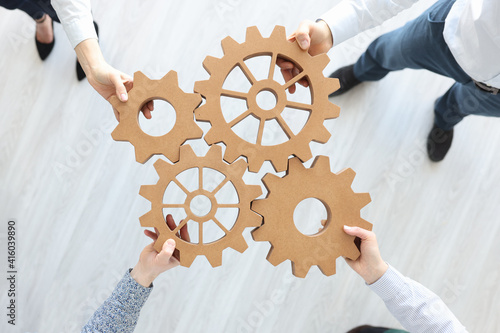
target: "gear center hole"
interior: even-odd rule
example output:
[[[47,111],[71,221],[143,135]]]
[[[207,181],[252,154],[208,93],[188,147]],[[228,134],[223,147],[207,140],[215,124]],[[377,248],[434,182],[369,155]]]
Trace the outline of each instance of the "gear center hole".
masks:
[[[261,90],[256,96],[256,101],[258,106],[263,110],[267,111],[271,110],[275,108],[277,104],[277,98],[275,93],[269,90]]]
[[[154,137],[159,137],[165,135],[170,132],[173,128],[176,122],[176,114],[175,110],[171,104],[163,100],[154,100],[154,109],[151,113],[152,119],[147,119],[142,112],[139,112],[138,119],[139,125],[142,131],[147,134]]]
[[[299,232],[305,235],[310,236],[314,235],[320,232],[324,227],[322,223],[324,221],[325,225],[329,217],[327,211],[326,206],[319,200],[315,198],[308,198],[301,201],[296,207],[293,214],[294,223]]]
[[[197,195],[191,200],[190,204],[190,208],[193,214],[197,215],[197,216],[201,217],[205,216],[211,211],[212,207],[211,201],[207,196],[203,195]]]

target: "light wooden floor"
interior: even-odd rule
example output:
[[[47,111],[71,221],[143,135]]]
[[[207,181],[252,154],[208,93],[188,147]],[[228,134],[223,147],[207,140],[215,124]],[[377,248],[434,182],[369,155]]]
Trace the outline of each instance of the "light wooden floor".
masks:
[[[136,264],[141,249],[148,244],[137,219],[149,210],[149,202],[137,194],[141,185],[157,182],[152,160],[144,165],[135,162],[131,144],[112,141],[110,134],[116,123],[110,108],[86,82],[76,83],[75,56],[59,25],[54,26],[57,40],[53,53],[43,64],[38,58],[33,40],[34,24],[24,13],[0,10],[0,211],[3,245],[6,219],[16,218],[19,235],[18,329],[11,332],[77,332],[108,295],[126,270]],[[330,156],[334,172],[350,166],[357,172],[354,191],[371,193],[372,201],[362,212],[362,216],[373,223],[385,260],[439,294],[471,332],[496,332],[500,326],[500,303],[499,218],[500,212],[499,171],[500,119],[473,117],[457,126],[452,149],[443,163],[433,164],[426,158],[424,140],[431,125],[433,101],[448,89],[452,81],[428,72],[407,70],[391,74],[380,82],[365,84],[335,101],[342,109],[340,118],[324,123],[333,136],[326,145],[312,144],[312,153]],[[305,280],[293,278],[289,262],[274,267],[264,259],[270,245],[251,241],[249,230],[244,232],[250,248],[242,255],[232,250],[224,251],[223,266],[213,270],[204,258],[198,258],[191,268],[173,269],[157,279],[153,293],[143,309],[136,332],[343,332],[362,323],[399,327],[379,299],[341,259],[337,260],[337,275],[325,278],[315,266]],[[267,37],[275,24],[285,25],[289,34],[303,18],[316,19],[336,1],[281,1],[199,0],[193,3],[149,0],[112,2],[93,0],[94,16],[101,26],[101,47],[109,63],[129,73],[139,70],[156,79],[173,69],[179,72],[179,86],[191,92],[195,81],[209,78],[201,64],[206,55],[221,56],[220,40],[229,34],[239,42],[244,41],[246,26],[257,25]],[[325,74],[354,61],[375,36],[397,27],[424,10],[433,1],[423,1],[395,19],[332,50]],[[247,183],[258,184],[261,176],[272,169],[267,163],[259,174],[246,174]],[[208,150],[202,140],[191,142],[198,155]],[[270,303],[272,292],[285,295],[283,302]],[[8,300],[2,290],[2,309]],[[3,314],[2,332],[7,331]]]

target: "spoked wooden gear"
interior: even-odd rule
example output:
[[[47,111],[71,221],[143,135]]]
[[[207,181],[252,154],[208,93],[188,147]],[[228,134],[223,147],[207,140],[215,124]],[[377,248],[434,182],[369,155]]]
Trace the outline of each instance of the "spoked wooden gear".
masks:
[[[343,225],[356,226],[371,230],[372,224],[360,218],[360,210],[371,201],[369,193],[355,193],[350,189],[356,173],[351,169],[346,169],[337,174],[331,172],[329,160],[327,156],[317,156],[310,169],[306,169],[298,158],[290,159],[287,174],[282,178],[269,173],[262,179],[269,192],[266,198],[261,200],[255,200],[252,204],[252,209],[264,217],[264,224],[251,233],[255,241],[270,241],[271,249],[266,259],[275,266],[288,259],[292,261],[292,273],[298,277],[305,277],[312,265],[317,265],[324,275],[330,276],[336,273],[335,261],[340,255],[354,260],[359,257],[359,251],[354,242],[354,237],[346,234],[343,230]],[[309,198],[315,198],[319,200],[325,205],[328,215],[324,228],[316,234],[310,236],[302,234],[295,226],[293,216],[295,207],[303,200]]]
[[[162,246],[167,239],[172,238],[176,240],[176,246],[180,255],[180,265],[189,267],[197,255],[205,255],[213,267],[220,266],[222,262],[222,251],[230,247],[242,253],[248,246],[242,234],[245,228],[259,226],[262,222],[262,218],[250,209],[250,202],[262,194],[260,186],[245,184],[242,177],[247,167],[245,161],[241,160],[229,165],[222,160],[222,150],[220,146],[213,145],[204,157],[197,157],[189,145],[180,146],[180,161],[172,165],[162,160],[156,161],[154,165],[160,178],[156,185],[143,185],[140,190],[140,195],[151,201],[151,211],[141,217],[140,222],[143,227],[156,227],[159,232],[159,236],[154,246],[157,251],[161,250]],[[165,223],[163,208],[183,208],[187,216],[173,231]],[[211,191],[205,189],[203,183],[203,168],[213,169],[225,175],[224,180]],[[228,182],[232,183],[239,199],[237,204],[222,204],[217,201],[216,194]],[[164,193],[171,182],[175,183],[186,195],[185,201],[180,204],[172,204],[164,203]],[[197,189],[190,191],[176,178],[181,172],[197,167],[199,176]],[[215,216],[218,208],[238,208],[238,215],[232,228],[228,230]],[[177,233],[189,221],[193,221],[198,223],[199,236],[198,243],[187,242],[179,237]],[[211,243],[203,243],[203,224],[212,220],[224,233],[223,237]],[[200,195],[207,197],[211,203],[211,210],[205,216],[198,216],[191,211],[190,206],[192,199]]]
[[[239,44],[230,37],[226,37],[222,42],[224,56],[220,59],[208,56],[202,64],[210,75],[209,80],[196,82],[194,90],[206,98],[206,104],[197,109],[195,113],[197,120],[210,122],[212,126],[204,138],[209,145],[222,142],[227,146],[223,159],[230,163],[240,156],[246,156],[250,171],[258,172],[264,161],[270,160],[277,172],[286,170],[289,155],[294,155],[305,161],[313,158],[309,146],[311,141],[324,143],[332,136],[323,125],[324,120],[338,117],[340,108],[328,101],[328,95],[339,88],[338,80],[324,77],[322,71],[329,62],[328,56],[324,54],[313,57],[299,47],[297,43],[287,41],[284,27],[277,25],[269,38],[263,38],[256,27],[247,28],[246,42]],[[273,79],[278,57],[295,63],[301,73],[285,84],[280,84]],[[311,105],[287,100],[286,89],[301,79],[307,79],[311,93]],[[242,139],[231,129],[250,115],[259,121],[256,143],[252,143]],[[266,121],[276,120],[289,140],[273,146],[262,145],[263,134]],[[224,82],[232,70],[239,66],[252,86],[248,92],[242,92],[223,89]],[[245,100],[248,109],[231,121],[227,122],[221,109],[221,96]],[[281,114],[286,107],[309,112],[308,120],[300,132],[294,134]],[[257,56],[271,56],[268,78],[257,80],[244,61]],[[263,91],[270,91],[276,98],[276,106],[270,110],[264,110],[257,105],[256,96]]]
[[[171,71],[159,80],[151,80],[139,71],[134,74],[134,86],[129,93],[129,98],[127,102],[122,102],[115,96],[110,97],[110,102],[118,111],[120,115],[120,122],[112,133],[113,139],[117,141],[128,141],[134,146],[137,162],[144,163],[155,154],[162,154],[172,162],[177,162],[179,158],[179,148],[186,140],[201,138],[204,133],[194,120],[193,112],[202,102],[201,95],[192,93],[185,93],[179,88],[177,75],[176,71]],[[176,121],[174,127],[165,135],[154,137],[143,132],[139,125],[138,116],[143,105],[154,99],[161,99],[171,104],[176,114]]]

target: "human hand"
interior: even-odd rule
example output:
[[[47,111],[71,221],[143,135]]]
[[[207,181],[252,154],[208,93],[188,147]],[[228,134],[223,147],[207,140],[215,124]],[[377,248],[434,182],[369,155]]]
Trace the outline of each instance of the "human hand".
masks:
[[[79,61],[87,77],[89,83],[104,99],[108,100],[112,95],[116,94],[120,101],[125,102],[128,100],[128,92],[133,86],[133,78],[109,65],[104,59],[96,39],[87,39],[78,44],[75,49]],[[142,107],[142,112],[147,119],[151,119],[151,112],[154,108],[153,101],[150,101]],[[119,112],[113,107],[116,119],[119,121]]]
[[[382,277],[387,270],[388,266],[381,257],[375,234],[373,232],[357,227],[344,226],[344,232],[349,235],[357,237],[361,239],[360,251],[360,255],[357,260],[353,260],[346,258],[344,258],[349,266],[364,279],[367,284],[372,284]]]
[[[154,241],[144,248],[140,255],[139,261],[130,273],[133,279],[144,287],[149,287],[156,277],[163,272],[179,265],[178,257],[176,257],[174,253],[175,247],[175,241],[172,239],[168,239],[163,245],[161,252],[158,253],[154,248],[154,244],[158,237],[159,233],[155,227],[155,232],[146,229],[143,233]],[[189,242],[190,240],[187,228],[187,224],[180,229],[180,238]],[[166,221],[168,226],[171,230],[175,229],[176,225],[171,215],[167,215]]]
[[[333,40],[331,32],[327,24],[322,20],[315,22],[306,20],[300,23],[298,29],[289,36],[288,40],[292,42],[297,41],[299,45],[303,50],[308,51],[310,55],[314,56],[323,53],[325,53],[333,47]],[[287,82],[300,73],[300,69],[292,62],[278,57],[277,63],[286,82]],[[308,87],[308,82],[306,79],[302,79],[297,82],[305,87]],[[295,84],[289,87],[289,92],[293,94],[296,90]]]

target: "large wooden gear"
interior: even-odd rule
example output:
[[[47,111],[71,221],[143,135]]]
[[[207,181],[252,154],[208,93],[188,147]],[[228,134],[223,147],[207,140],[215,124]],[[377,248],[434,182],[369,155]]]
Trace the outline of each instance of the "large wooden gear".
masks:
[[[192,93],[185,93],[179,88],[177,75],[176,71],[171,71],[159,80],[151,80],[139,71],[134,74],[134,86],[129,93],[129,98],[127,102],[122,102],[115,96],[110,97],[110,103],[118,110],[120,117],[120,122],[112,133],[113,139],[117,141],[128,141],[134,146],[137,162],[144,163],[155,154],[162,154],[171,161],[175,162],[179,160],[179,148],[186,140],[201,138],[204,133],[194,120],[193,112],[202,102],[201,95]],[[143,105],[150,101],[157,99],[164,100],[171,104],[176,113],[176,122],[171,131],[161,136],[151,136],[142,131],[139,125],[138,116]]]
[[[154,227],[158,229],[159,236],[154,246],[156,250],[160,251],[165,241],[171,238],[176,240],[176,247],[179,252],[181,265],[187,267],[191,265],[196,256],[204,254],[213,267],[220,266],[222,262],[222,251],[229,247],[241,252],[245,251],[248,246],[242,235],[245,228],[259,226],[262,222],[262,218],[250,209],[251,201],[263,194],[260,186],[245,184],[242,177],[247,167],[245,161],[241,159],[234,163],[229,165],[222,160],[222,148],[216,145],[212,146],[205,157],[197,157],[189,145],[180,146],[180,161],[172,165],[163,160],[156,161],[154,165],[157,172],[160,177],[156,185],[143,185],[140,190],[140,195],[151,201],[151,211],[139,218],[143,227]],[[183,204],[165,204],[163,200],[166,189],[171,182],[175,182],[186,194],[186,198]],[[187,216],[173,231],[165,223],[163,208],[183,208]],[[227,176],[218,186],[211,191],[204,189],[202,168],[213,169]],[[227,182],[231,182],[236,190],[238,197],[238,204],[224,204],[218,203],[215,195]],[[211,220],[215,222],[225,233],[223,237],[211,243],[203,243],[203,229],[202,224]],[[232,228],[228,231],[215,216],[218,209],[232,207],[239,209],[238,215]],[[180,173],[191,168],[198,168],[199,180],[196,190],[190,191],[176,178]],[[211,209],[205,216],[198,216],[191,211],[190,206],[191,199],[199,195],[207,196],[211,202]],[[199,238],[197,244],[184,240],[178,236],[178,231],[191,220],[199,224]]]
[[[272,244],[266,260],[275,266],[290,258],[292,264],[292,273],[298,277],[305,277],[312,265],[317,265],[324,275],[330,276],[336,273],[335,261],[340,255],[355,261],[359,256],[359,251],[354,242],[354,237],[346,234],[343,230],[343,225],[357,226],[368,230],[372,230],[372,224],[360,218],[360,210],[371,201],[369,193],[355,193],[350,189],[356,173],[351,169],[346,169],[337,174],[331,172],[329,159],[325,156],[317,156],[310,169],[305,168],[298,158],[290,158],[287,173],[283,178],[268,173],[262,180],[269,192],[266,198],[261,200],[255,200],[252,204],[252,209],[264,217],[264,224],[251,233],[255,241],[268,241]],[[303,200],[309,198],[315,198],[321,201],[327,209],[328,217],[324,226],[318,233],[310,236],[302,234],[295,226],[293,216],[295,207]]]
[[[210,75],[209,80],[196,82],[194,90],[206,98],[206,103],[195,111],[196,120],[210,122],[212,127],[205,136],[205,140],[209,145],[222,142],[226,145],[224,160],[230,163],[242,155],[247,158],[250,172],[258,172],[264,161],[270,160],[277,172],[286,170],[288,158],[291,154],[306,162],[312,157],[309,145],[311,141],[326,143],[331,135],[323,124],[324,120],[339,117],[339,108],[328,100],[328,95],[340,87],[337,79],[325,78],[322,72],[329,61],[328,55],[323,54],[312,57],[309,53],[300,49],[297,43],[287,41],[284,27],[276,26],[269,38],[263,38],[256,27],[247,28],[245,43],[239,44],[230,37],[226,37],[221,43],[224,53],[222,58],[207,56],[202,64]],[[292,61],[302,72],[283,85],[273,80],[277,57]],[[259,120],[259,126],[256,142],[251,143],[239,137],[231,128],[250,115]],[[245,100],[249,109],[228,123],[225,119],[221,109],[221,96]],[[273,146],[262,145],[264,127],[267,120],[276,120],[287,136],[289,140]],[[247,93],[223,89],[223,85],[228,75],[238,65],[252,85]],[[301,110],[309,111],[309,117],[305,125],[297,134],[293,133],[281,115],[285,107]],[[271,61],[268,78],[258,81],[243,61],[250,58],[264,55],[271,56]],[[286,90],[301,79],[307,79],[311,92],[311,105],[287,100]],[[256,102],[257,93],[269,90],[276,98],[276,106],[270,110],[262,110]]]

